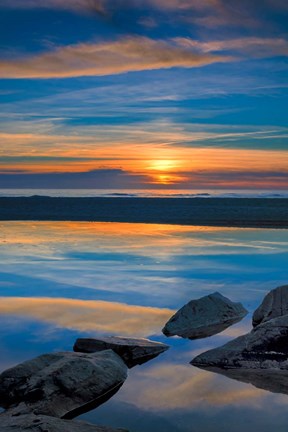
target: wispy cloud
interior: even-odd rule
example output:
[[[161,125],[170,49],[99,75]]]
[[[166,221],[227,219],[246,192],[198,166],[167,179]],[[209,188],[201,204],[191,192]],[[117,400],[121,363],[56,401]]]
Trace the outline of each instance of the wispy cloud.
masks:
[[[218,41],[212,41],[202,42],[188,38],[177,38],[175,39],[179,44],[188,49],[195,49],[203,53],[221,52],[221,53],[230,51],[238,54],[251,55],[254,57],[265,57],[288,56],[288,40],[284,38],[270,38],[248,37],[243,37],[245,38],[229,39]]]
[[[175,20],[194,24],[202,28],[216,28],[225,26],[243,28],[259,28],[265,19],[265,12],[274,11],[287,11],[287,2],[284,0],[262,0],[261,5],[258,1],[244,0],[173,0],[124,0],[82,0],[46,0],[42,1],[34,0],[1,0],[0,7],[25,9],[30,8],[38,9],[42,8],[58,10],[69,10],[78,13],[97,13],[112,17],[124,11],[134,11],[141,18],[137,21],[145,27],[149,27],[152,22],[152,27],[156,26],[158,20],[163,20],[171,23],[171,18],[175,23]],[[147,8],[149,12],[147,17]],[[170,17],[167,19],[167,13]],[[155,20],[155,13],[157,16]],[[152,19],[151,11],[153,15]]]
[[[53,122],[53,118],[27,121],[8,121],[2,125],[0,157],[12,156],[17,157],[23,156],[36,157],[69,157],[113,160],[134,159],[185,159],[191,156],[198,162],[200,157],[210,161],[209,153],[213,159],[217,155],[213,152],[222,148],[222,154],[218,151],[219,157],[224,157],[223,152],[232,159],[236,154],[232,149],[242,149],[243,153],[237,153],[249,161],[265,161],[265,155],[270,157],[266,164],[270,161],[277,162],[277,167],[280,161],[276,150],[286,150],[285,141],[288,136],[288,128],[275,126],[257,126],[193,123],[176,123],[161,119],[154,121],[122,124],[74,125],[59,121]],[[268,151],[252,153],[255,148]]]
[[[172,41],[153,40],[146,37],[129,37],[117,41],[98,43],[84,43],[62,47],[52,51],[28,57],[13,60],[9,59],[0,61],[0,78],[59,78],[83,76],[101,76],[128,72],[178,67],[187,68],[197,67],[214,63],[231,61],[231,57],[195,52],[189,48],[178,46]]]
[[[104,12],[104,6],[106,2],[105,0],[46,0],[42,1],[34,0],[3,0],[1,3],[1,7],[16,8],[24,9],[27,8],[35,8],[56,9],[71,10],[79,12],[88,11],[102,13]]]
[[[120,188],[127,189],[135,187],[144,187],[149,185],[149,177],[142,174],[133,173],[120,169],[96,169],[91,171],[77,172],[38,172],[42,169],[38,165],[36,173],[30,172],[10,170],[10,171],[0,169],[0,187],[5,188],[16,188],[20,186],[26,188],[35,188],[35,184],[39,188],[45,188],[49,187],[57,189],[74,188],[99,188],[118,189]],[[50,165],[50,169],[54,169]]]
[[[277,10],[287,10],[287,4],[286,0],[262,0],[261,2],[248,0],[188,0],[149,0],[150,4],[159,9],[172,11],[185,20],[193,22],[196,24],[203,25],[207,27],[219,27],[225,25],[231,26],[235,25],[241,27],[259,27],[266,11]]]

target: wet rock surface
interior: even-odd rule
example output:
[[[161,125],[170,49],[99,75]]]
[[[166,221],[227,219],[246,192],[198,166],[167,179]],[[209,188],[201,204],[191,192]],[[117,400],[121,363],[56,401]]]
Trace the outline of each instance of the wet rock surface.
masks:
[[[247,310],[243,307],[241,303],[236,303],[223,296],[219,292],[214,293],[196,300],[192,300],[184,306],[174,315],[170,319],[166,324],[162,331],[168,337],[176,335],[185,338],[193,339],[204,338],[218,333],[224,330],[233,324],[239,322],[247,314]]]
[[[284,285],[276,288],[268,293],[259,307],[255,311],[253,315],[252,322],[254,327],[260,324],[268,321],[277,317],[283,316],[288,314],[288,285]]]
[[[288,370],[288,314],[271,320],[257,326],[249,333],[233,340],[220,347],[201,354],[192,360],[191,364],[200,368],[217,367],[225,369],[271,369]]]
[[[92,353],[101,351],[111,349],[120,356],[129,368],[142,364],[154,358],[169,349],[169,346],[167,345],[142,338],[108,337],[102,337],[100,338],[80,338],[76,340],[73,349],[77,352]]]
[[[127,367],[121,358],[111,349],[93,354],[67,352],[43,355],[34,359],[21,364],[3,372],[0,376],[0,405],[7,409],[22,403],[29,409],[35,413],[61,418],[72,418],[98,406],[114,395],[127,378]]]

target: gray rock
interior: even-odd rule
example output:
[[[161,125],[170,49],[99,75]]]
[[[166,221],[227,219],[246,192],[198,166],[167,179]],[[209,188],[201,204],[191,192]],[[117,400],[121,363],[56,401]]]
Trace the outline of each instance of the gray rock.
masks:
[[[122,432],[126,431],[123,429],[113,429],[111,428],[98,426],[81,421],[75,421],[58,419],[56,418],[43,415],[36,415],[32,413],[29,414],[19,415],[10,410],[0,415],[1,432],[16,432],[20,431],[41,432]]]
[[[35,413],[62,418],[72,418],[82,413],[90,410],[98,406],[110,398],[121,387],[127,376],[127,367],[121,358],[111,350],[90,354],[67,352],[43,355],[34,359],[21,364],[4,372],[0,376],[0,405],[6,409],[22,402]]]
[[[265,297],[261,304],[256,310],[253,315],[252,322],[254,327],[262,323],[277,317],[287,315],[288,313],[288,285],[284,285],[276,288],[276,289],[270,291]]]
[[[239,337],[227,343],[221,347],[211,350],[201,354],[192,360],[191,364],[201,368],[216,367],[226,369],[269,369],[271,370],[276,369],[288,371],[288,315],[274,319],[259,325],[249,333]]]
[[[243,307],[241,303],[236,303],[223,296],[219,293],[214,293],[196,300],[192,300],[184,306],[174,315],[170,319],[166,324],[162,331],[167,337],[177,335],[186,338],[193,339],[204,338],[218,333],[224,330],[233,324],[239,322],[247,314],[247,310]]]
[[[140,339],[120,337],[102,337],[97,339],[85,338],[81,338],[77,339],[73,347],[74,351],[79,352],[91,353],[109,349],[111,349],[121,357],[129,368],[133,367],[138,364],[142,364],[156,357],[160,354],[169,349],[169,346],[161,343],[142,338]]]

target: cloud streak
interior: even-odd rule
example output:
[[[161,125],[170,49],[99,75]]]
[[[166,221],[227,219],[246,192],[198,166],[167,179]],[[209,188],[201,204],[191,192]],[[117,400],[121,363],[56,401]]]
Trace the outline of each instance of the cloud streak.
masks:
[[[122,189],[145,187],[162,187],[167,185],[178,188],[212,188],[216,187],[221,188],[249,188],[269,189],[273,188],[286,190],[288,187],[288,171],[284,169],[281,171],[260,169],[256,166],[250,170],[226,166],[221,169],[216,167],[204,168],[196,168],[192,171],[167,172],[163,171],[130,172],[122,169],[97,169],[85,172],[50,172],[42,173],[0,168],[0,188],[36,188],[46,188],[48,187],[58,189],[75,188]]]
[[[130,188],[142,186],[144,187],[149,185],[149,177],[144,175],[127,172],[121,169],[100,169],[84,172],[41,173],[18,172],[14,170],[4,171],[0,169],[0,187],[9,188],[18,188],[22,183],[22,187],[31,188],[35,188],[35,184],[39,188],[46,188],[49,186],[56,189],[67,188],[100,188],[109,189]]]
[[[170,14],[173,14],[173,21],[191,23],[201,27],[211,28],[226,27],[250,28],[255,28],[259,29],[265,20],[265,12],[278,11],[287,12],[287,2],[284,0],[263,0],[260,5],[259,1],[255,0],[201,0],[116,0],[46,0],[42,1],[34,0],[2,0],[0,7],[16,9],[37,9],[66,10],[78,13],[97,13],[113,19],[120,14],[133,11],[141,18],[137,21],[145,27],[147,23],[153,27],[161,20],[171,24],[171,17],[167,19]]]
[[[175,41],[184,48],[198,50],[203,53],[222,52],[232,51],[234,53],[246,55],[252,55],[254,58],[284,56],[288,56],[288,41],[284,38],[270,38],[248,37],[243,38],[229,39],[226,40],[202,42],[188,38],[176,38]]]
[[[105,0],[46,0],[42,1],[34,0],[2,0],[1,7],[13,8],[26,9],[35,9],[39,8],[50,9],[70,10],[78,12],[88,11],[100,13],[104,13],[104,6],[106,2]]]
[[[64,78],[86,76],[100,76],[118,74],[135,71],[140,71],[158,69],[167,69],[175,67],[188,68],[198,67],[218,62],[226,62],[231,61],[231,57],[195,52],[190,49],[179,46],[171,41],[154,40],[146,37],[129,37],[117,41],[98,43],[83,43],[57,48],[56,50],[19,59],[4,59],[0,61],[0,78]]]

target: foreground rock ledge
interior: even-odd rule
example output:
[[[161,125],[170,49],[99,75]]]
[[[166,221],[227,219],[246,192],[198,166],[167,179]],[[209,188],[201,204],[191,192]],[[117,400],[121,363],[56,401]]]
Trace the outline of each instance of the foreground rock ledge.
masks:
[[[97,407],[114,395],[127,378],[127,367],[121,358],[110,349],[99,353],[88,354],[68,352],[43,355],[34,359],[21,364],[4,372],[0,376],[0,405],[6,409],[21,403],[35,413],[61,418],[71,418]]]
[[[43,432],[128,432],[127,430],[121,429],[113,429],[111,428],[98,426],[80,421],[63,420],[43,415],[36,415],[32,413],[23,415],[13,415],[13,410],[0,414],[1,432],[16,432],[20,431]]]
[[[276,288],[268,293],[264,298],[261,304],[255,311],[253,315],[252,322],[254,327],[260,324],[268,321],[274,318],[286,315],[288,314],[288,285],[284,285]]]
[[[215,293],[209,295],[196,300],[192,300],[184,306],[174,315],[170,319],[166,324],[162,331],[168,337],[176,335],[185,338],[193,339],[204,338],[218,333],[224,330],[233,324],[239,322],[248,313],[241,303],[237,303],[233,302],[216,291]]]
[[[225,369],[258,369],[283,370],[288,371],[288,315],[274,319],[259,325],[250,332],[231,341],[220,347],[201,354],[192,360],[191,364],[204,369],[214,367]]]
[[[92,353],[101,351],[111,349],[120,356],[129,368],[142,364],[154,358],[169,349],[169,346],[161,343],[142,338],[109,337],[102,337],[100,338],[80,338],[76,340],[73,349],[77,352]]]

